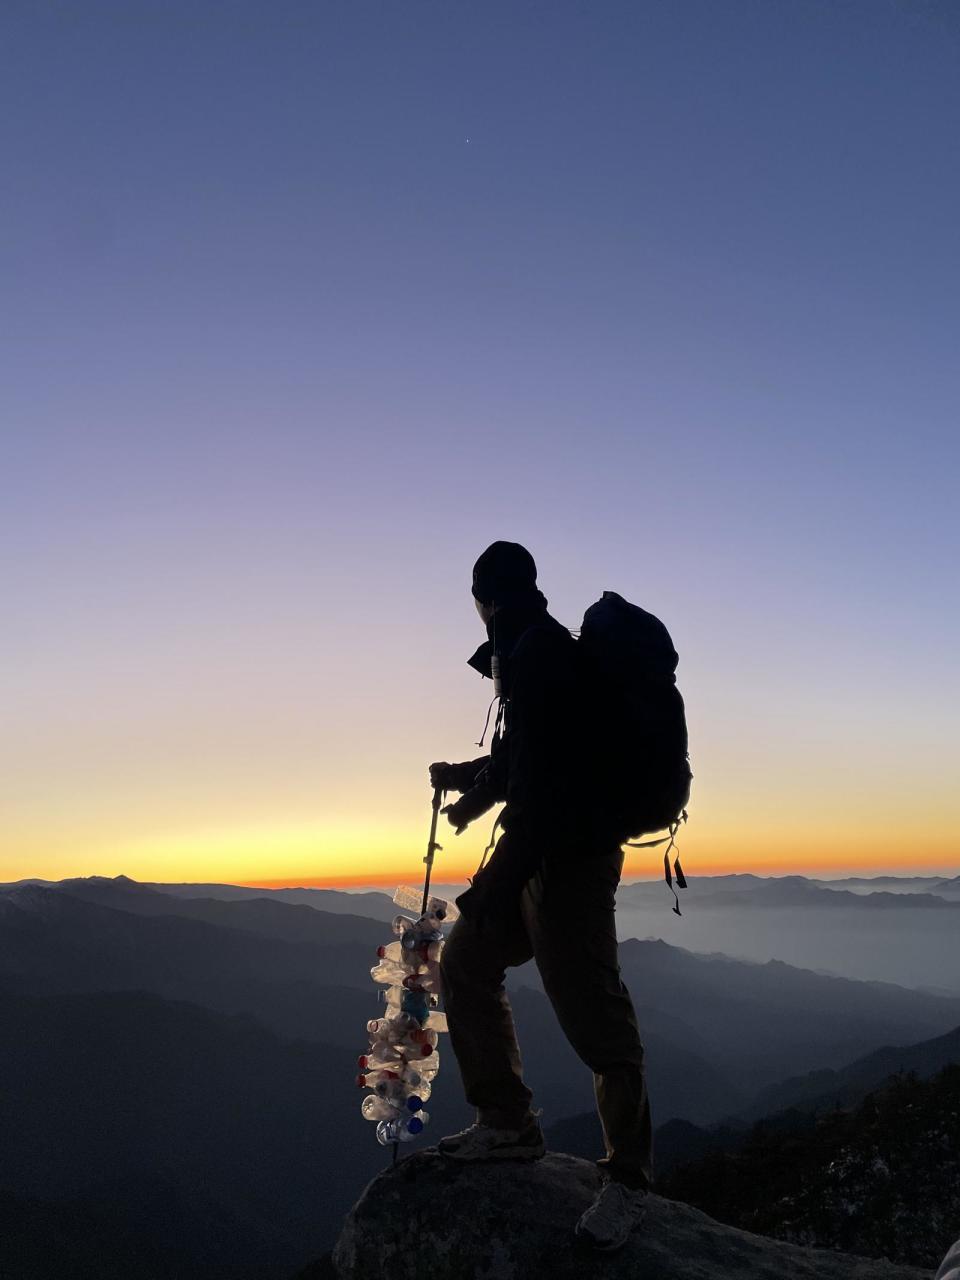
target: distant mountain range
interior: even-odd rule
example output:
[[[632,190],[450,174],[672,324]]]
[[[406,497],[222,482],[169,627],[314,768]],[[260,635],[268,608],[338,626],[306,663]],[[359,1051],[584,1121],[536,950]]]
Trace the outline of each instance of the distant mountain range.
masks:
[[[0,973],[17,976],[26,991],[141,989],[226,1012],[249,1012],[278,1033],[353,1046],[365,1020],[376,1013],[376,990],[368,977],[376,946],[391,936],[381,922],[265,898],[228,901],[168,895],[125,878],[92,878],[49,887],[23,885],[0,893]],[[747,1103],[754,1092],[798,1072],[845,1063],[880,1044],[911,1042],[946,1032],[960,1021],[960,998],[926,995],[893,986],[828,977],[774,962],[764,965],[690,953],[662,942],[631,940],[621,943],[621,967],[637,1007],[651,1062],[680,1054],[692,1072],[691,1055],[717,1074],[724,1097],[731,1089],[736,1101],[717,1112],[712,1096],[691,1083],[703,1073],[673,1072],[663,1102],[672,1115],[705,1122]],[[558,1090],[560,1081],[582,1078],[580,1064],[559,1032],[554,1042],[546,1030],[556,1022],[546,1005],[537,969],[530,964],[509,973],[511,988],[532,987],[528,1017],[534,1020],[538,999],[546,1012],[529,1049],[531,1070],[543,1045],[544,1088]]]
[[[330,913],[357,914],[389,923],[398,912],[390,894],[377,891],[359,891],[347,893],[339,890],[308,888],[288,888],[268,889],[220,884],[169,884],[151,883],[145,886],[174,896],[188,898],[218,898],[228,900],[263,898],[311,907]]]
[[[712,876],[687,875],[687,900],[704,906],[729,907],[747,902],[756,905],[854,905],[852,898],[867,899],[872,907],[938,905],[933,899],[960,906],[960,877],[910,876],[847,877],[835,879],[811,878],[798,875],[760,876],[749,872]],[[176,897],[234,900],[263,898],[311,907],[331,913],[358,914],[388,922],[397,911],[388,892],[308,888],[304,887],[266,888],[219,883],[177,883],[137,882],[122,876],[111,878],[93,876],[82,880],[47,881],[35,878],[0,884],[0,892],[22,885],[33,884],[43,887],[65,887],[81,883],[89,885],[99,881],[108,884],[126,882]],[[621,905],[664,901],[665,887],[661,876],[622,881],[618,894]],[[435,882],[434,893],[451,898],[465,889],[465,882]],[[833,895],[833,904],[826,903],[825,894]],[[895,904],[892,899],[907,899]]]
[[[927,908],[960,911],[960,880],[926,879],[908,879],[892,889],[889,877],[880,884],[867,881],[813,881],[801,876],[766,878],[745,874],[713,877],[688,876],[684,901],[701,909],[731,909],[742,906],[762,908],[794,907],[835,909],[845,907],[861,910]],[[618,894],[619,905],[648,905],[663,898],[664,887],[658,880],[621,884]]]
[[[13,882],[0,883],[0,892],[31,885],[76,891],[76,886],[86,886],[85,892],[92,895],[98,885],[122,887],[126,885],[139,890],[148,889],[178,898],[194,899],[198,898],[230,901],[258,899],[308,906],[333,914],[356,914],[389,922],[398,912],[390,894],[376,890],[364,891],[349,891],[303,887],[267,888],[218,883],[169,883],[136,881],[124,875],[113,877],[95,876],[52,881],[35,878],[28,878]],[[459,892],[466,886],[460,885],[455,892]]]
[[[681,919],[672,914],[673,898],[663,881],[640,881],[622,884],[618,896],[618,932],[622,938],[662,937],[701,954],[718,952],[756,961],[778,959],[797,967],[863,980],[882,980],[916,990],[960,995],[960,948],[955,944],[960,927],[960,877],[885,877],[876,879],[814,880],[799,876],[767,877],[745,874],[698,878],[688,866],[688,887],[680,892]]]
[[[848,889],[854,892],[863,893],[886,891],[897,893],[926,892],[948,897],[960,898],[960,875],[953,877],[911,877],[907,876],[849,877],[833,880],[815,880],[811,882],[830,889]]]

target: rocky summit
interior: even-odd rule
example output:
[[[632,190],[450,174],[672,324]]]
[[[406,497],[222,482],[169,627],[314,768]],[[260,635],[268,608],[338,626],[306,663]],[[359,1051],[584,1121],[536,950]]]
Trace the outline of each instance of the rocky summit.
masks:
[[[349,1213],[332,1257],[337,1280],[422,1280],[427,1274],[434,1280],[538,1280],[542,1277],[617,1280],[841,1280],[929,1280],[929,1272],[888,1262],[783,1243],[723,1225],[688,1205],[651,1194],[645,1220],[618,1254],[596,1254],[573,1239],[573,1226],[599,1187],[599,1174],[591,1162],[552,1152],[538,1162],[459,1164],[429,1149],[407,1157],[375,1178]]]

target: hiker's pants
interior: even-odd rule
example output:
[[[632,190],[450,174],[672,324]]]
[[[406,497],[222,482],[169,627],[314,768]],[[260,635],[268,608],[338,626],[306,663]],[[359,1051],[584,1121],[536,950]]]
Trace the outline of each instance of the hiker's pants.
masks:
[[[606,1153],[597,1163],[609,1176],[634,1187],[649,1187],[652,1180],[652,1124],[644,1071],[644,1054],[631,998],[620,976],[615,920],[615,895],[622,869],[624,852],[619,848],[583,859],[574,869],[547,864],[515,886],[512,892],[478,917],[460,915],[442,951],[440,968],[451,1043],[462,1075],[467,1101],[476,1108],[478,1122],[504,1128],[519,1127],[531,1114],[532,1092],[523,1081],[521,1057],[510,1004],[504,988],[505,969],[534,959],[563,1032],[582,1061],[591,1069]],[[506,853],[504,833],[494,855]]]

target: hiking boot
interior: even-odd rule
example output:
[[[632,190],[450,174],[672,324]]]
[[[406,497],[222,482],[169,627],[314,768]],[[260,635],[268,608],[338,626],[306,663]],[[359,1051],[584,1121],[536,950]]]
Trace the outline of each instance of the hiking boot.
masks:
[[[647,1191],[643,1189],[632,1189],[615,1180],[608,1180],[576,1224],[575,1236],[595,1249],[611,1252],[620,1248],[625,1244],[633,1228],[642,1221],[646,1210]]]
[[[438,1150],[449,1158],[464,1161],[482,1161],[507,1159],[532,1161],[541,1158],[545,1153],[545,1144],[539,1123],[534,1118],[521,1129],[504,1129],[476,1123],[456,1134],[445,1137],[438,1142]]]

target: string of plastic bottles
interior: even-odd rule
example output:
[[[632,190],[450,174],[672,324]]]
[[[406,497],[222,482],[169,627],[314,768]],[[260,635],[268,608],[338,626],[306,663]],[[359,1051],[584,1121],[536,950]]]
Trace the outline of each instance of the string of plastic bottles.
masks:
[[[371,969],[371,978],[386,989],[379,993],[385,1007],[382,1016],[366,1023],[370,1039],[368,1050],[358,1058],[358,1087],[371,1090],[360,1105],[363,1117],[376,1123],[377,1141],[384,1146],[409,1141],[422,1132],[430,1117],[424,1108],[439,1068],[438,1035],[447,1030],[446,1015],[438,1009],[440,994],[439,958],[443,945],[442,923],[455,921],[459,913],[455,905],[431,896],[425,913],[416,919],[397,914],[392,925],[396,940],[377,948],[378,963]],[[419,913],[423,895],[416,889],[401,885],[392,899],[397,906]]]

